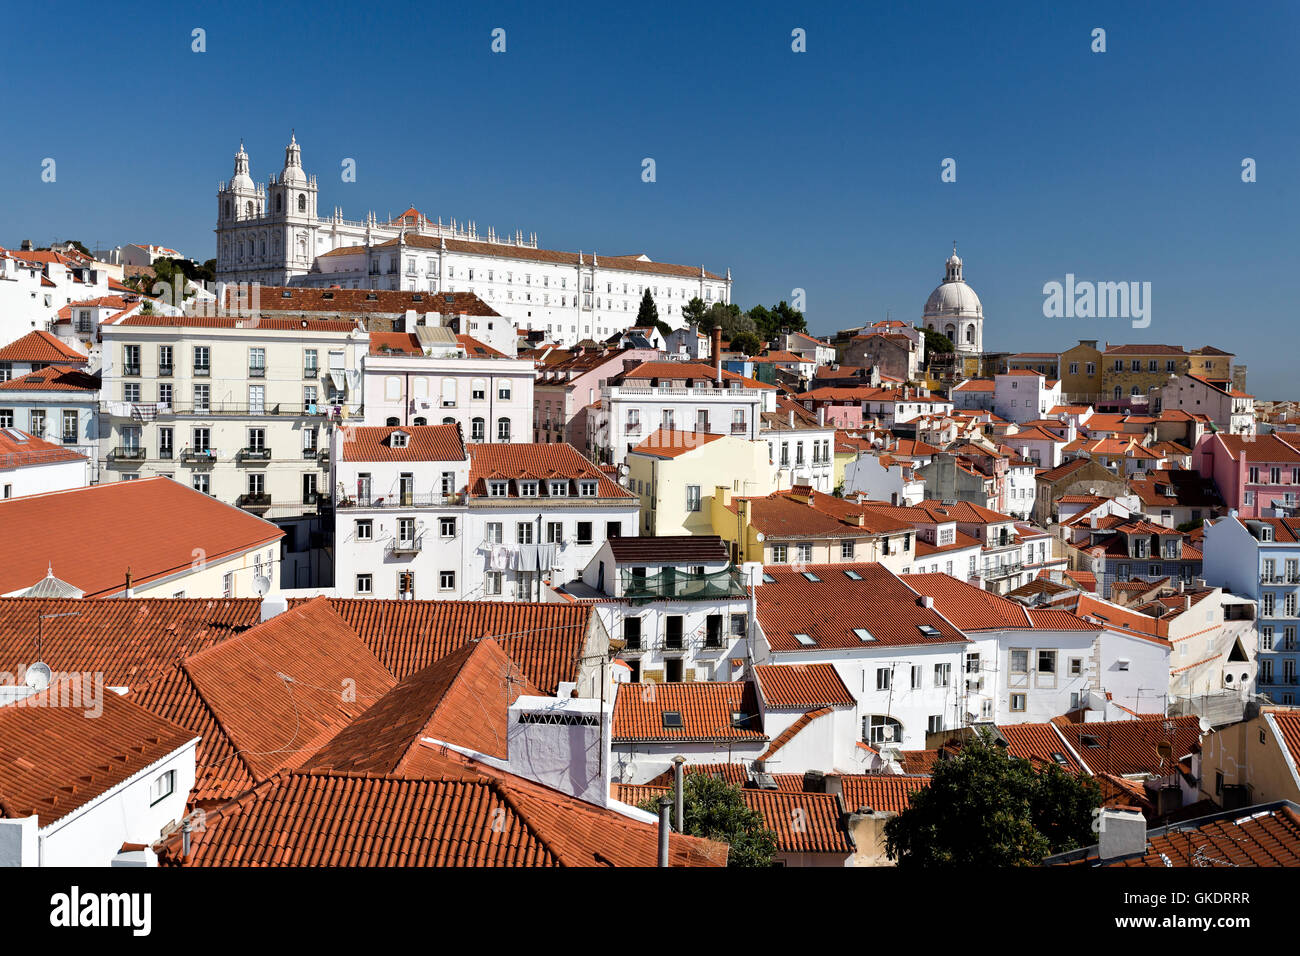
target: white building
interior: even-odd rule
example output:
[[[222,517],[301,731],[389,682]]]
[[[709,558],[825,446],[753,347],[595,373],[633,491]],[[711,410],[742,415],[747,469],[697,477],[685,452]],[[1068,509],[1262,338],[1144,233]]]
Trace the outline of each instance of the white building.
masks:
[[[963,278],[963,262],[957,255],[955,250],[946,263],[944,280],[930,295],[924,307],[921,323],[925,328],[942,333],[952,341],[958,354],[978,355],[983,352],[982,330],[984,317],[979,297]]]
[[[88,463],[88,482],[95,483],[99,478],[100,436],[100,380],[77,367],[57,364],[0,383],[0,427],[16,427],[36,437],[59,443],[66,449],[85,457]]]
[[[606,464],[622,464],[630,450],[659,428],[738,436],[752,440],[760,438],[760,413],[776,411],[776,387],[699,363],[670,361],[648,361],[610,377],[600,391],[599,407],[588,418],[587,449],[594,459]]]
[[[370,333],[369,353],[364,360],[363,390],[365,419],[369,425],[406,426],[455,423],[469,442],[519,442],[531,439],[534,402],[535,367],[531,360],[512,358],[441,326],[420,326],[413,333]]]
[[[0,425],[0,497],[6,498],[83,487],[89,484],[91,459],[59,444],[48,442],[16,428]]]
[[[289,518],[315,512],[327,478],[328,428],[356,416],[362,401],[360,362],[368,350],[369,336],[353,322],[334,319],[271,317],[172,317],[138,314],[112,320],[103,325],[101,481],[117,481],[162,474],[239,507],[272,518]]]
[[[52,251],[10,250],[0,248],[0,341],[10,342],[33,330],[46,330],[62,308],[73,302],[107,295],[122,289],[119,283],[112,282],[107,270],[93,260]]]
[[[329,216],[318,215],[318,181],[303,171],[300,146],[291,137],[282,171],[265,185],[254,185],[243,144],[235,156],[234,177],[218,189],[217,268],[218,280],[329,287],[474,292],[522,330],[545,332],[548,340],[570,344],[589,338],[602,340],[635,324],[641,298],[648,288],[663,319],[672,325],[690,299],[698,297],[708,304],[730,301],[731,278],[696,267],[654,262],[645,255],[599,256],[593,253],[569,253],[539,248],[535,234],[499,234],[490,228],[481,233],[475,223],[434,223],[414,208],[382,221],[371,212],[364,221],[346,221],[337,206]]]
[[[1026,369],[1016,369],[996,374],[993,408],[994,414],[1018,424],[1045,418],[1051,409],[1061,405],[1060,380],[1051,380],[1041,373]]]
[[[464,445],[455,425],[343,428],[335,437],[332,478],[336,513],[335,553],[337,590],[342,596],[457,599],[536,600],[545,586],[575,577],[608,537],[637,534],[638,501],[570,446],[521,444]]]

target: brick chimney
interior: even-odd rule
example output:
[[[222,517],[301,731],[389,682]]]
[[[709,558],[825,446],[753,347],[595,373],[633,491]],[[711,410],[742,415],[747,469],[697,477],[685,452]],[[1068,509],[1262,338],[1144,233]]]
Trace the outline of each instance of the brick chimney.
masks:
[[[714,326],[711,332],[711,347],[714,364],[714,373],[716,383],[720,386],[722,382],[722,349],[721,345],[722,337],[720,326]]]

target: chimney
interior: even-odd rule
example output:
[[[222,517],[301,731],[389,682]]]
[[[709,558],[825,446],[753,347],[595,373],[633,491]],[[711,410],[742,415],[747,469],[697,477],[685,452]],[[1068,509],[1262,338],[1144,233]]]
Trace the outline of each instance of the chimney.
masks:
[[[132,580],[132,572],[130,566],[127,567],[125,577],[125,589],[124,596],[127,598],[133,598],[134,594]]]
[[[189,818],[187,816],[182,823],[182,858],[188,858],[191,851],[191,838],[192,826]]]
[[[658,867],[669,867],[669,845],[670,829],[669,816],[673,801],[669,796],[662,796],[659,802],[659,826]]]
[[[711,346],[714,363],[714,368],[715,380],[720,387],[722,380],[722,359],[721,354],[722,350],[721,345],[722,335],[720,326],[714,326],[711,333]]]
[[[686,760],[685,756],[679,755],[673,758],[674,769],[674,798],[675,804],[674,808],[675,830],[680,833],[684,833],[684,767]]]
[[[824,405],[818,408],[818,414],[817,418],[819,426],[824,426],[825,424],[826,409]]]
[[[1142,853],[1146,850],[1146,822],[1141,812],[1135,809],[1114,807],[1101,809],[1099,820],[1099,832],[1098,855],[1100,860],[1105,861]]]
[[[932,609],[934,605],[933,597],[928,595],[923,595],[919,597],[917,602],[920,607],[927,609]]]

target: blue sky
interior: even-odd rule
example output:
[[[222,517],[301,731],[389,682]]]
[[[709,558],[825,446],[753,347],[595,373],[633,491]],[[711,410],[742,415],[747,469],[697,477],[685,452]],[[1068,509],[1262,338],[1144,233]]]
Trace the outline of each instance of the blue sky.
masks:
[[[171,245],[200,260],[212,257],[216,183],[231,175],[232,156],[242,136],[259,183],[281,167],[290,127],[296,127],[306,169],[319,177],[321,211],[340,205],[349,219],[416,206],[427,214],[538,233],[542,245],[732,269],[736,302],[769,304],[804,288],[810,327],[822,333],[887,316],[916,321],[955,238],[985,308],[987,349],[1062,350],[1081,338],[1226,347],[1250,367],[1250,389],[1261,397],[1293,397],[1297,307],[1291,288],[1300,241],[1300,86],[1295,73],[1300,4],[863,4],[805,10],[793,4],[448,5],[321,3],[297,5],[171,4],[120,6],[61,4],[37,28],[3,31],[0,48],[6,79],[5,137],[0,148],[0,245],[74,237],[90,245],[148,241]],[[1045,319],[1042,286],[1067,274],[1098,281],[1150,281],[1153,324],[1140,332],[1119,319]],[[191,52],[192,29],[206,29],[207,53]],[[956,159],[957,182],[940,182],[942,160]],[[1257,183],[1240,180],[1245,156],[1257,161]],[[794,28],[807,31],[807,53],[790,51]],[[506,53],[489,51],[495,27],[506,29]],[[57,161],[57,182],[40,182],[45,157]],[[355,158],[357,182],[341,182],[340,163]],[[640,180],[644,157],[655,158],[657,182]],[[1095,27],[1106,29],[1106,53],[1090,51]]]

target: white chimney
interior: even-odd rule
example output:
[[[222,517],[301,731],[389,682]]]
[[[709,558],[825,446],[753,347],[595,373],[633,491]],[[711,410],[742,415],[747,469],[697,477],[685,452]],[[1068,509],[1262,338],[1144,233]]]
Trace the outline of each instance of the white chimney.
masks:
[[[1105,861],[1146,852],[1146,820],[1140,811],[1127,808],[1104,808],[1100,811],[1098,852],[1100,860]]]
[[[611,775],[612,722],[613,700],[603,702],[597,698],[520,696],[509,708],[507,738],[508,769],[514,773],[590,803],[608,806]]]

